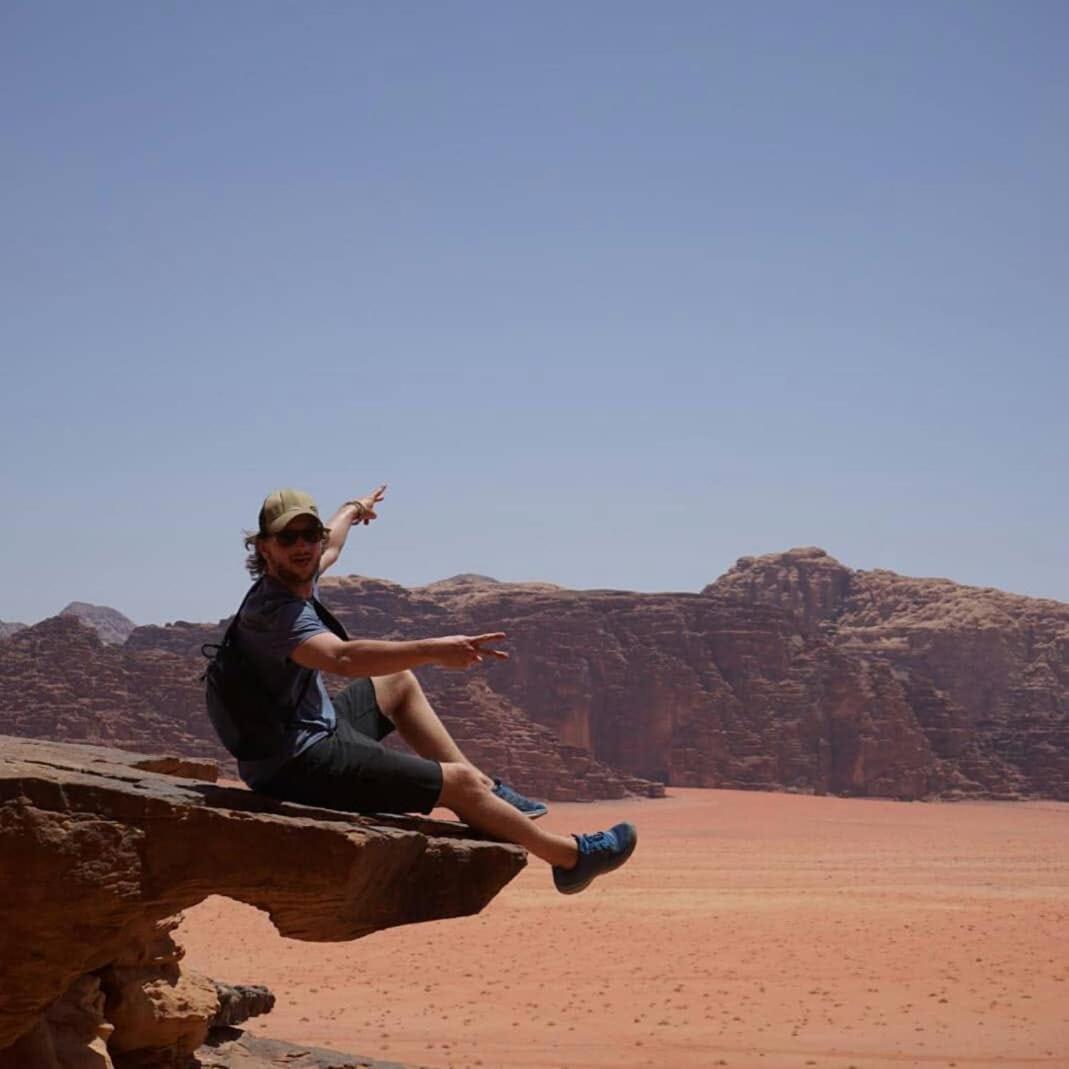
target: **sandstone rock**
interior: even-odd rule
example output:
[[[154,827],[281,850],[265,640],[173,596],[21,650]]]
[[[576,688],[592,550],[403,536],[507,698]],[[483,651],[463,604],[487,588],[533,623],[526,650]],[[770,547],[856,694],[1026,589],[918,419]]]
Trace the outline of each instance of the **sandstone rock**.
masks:
[[[626,797],[629,793],[657,797],[657,786],[645,780],[625,775],[594,758],[588,750],[564,745],[552,731],[536,723],[506,696],[496,691],[482,676],[428,671],[420,674],[440,717],[465,754],[478,765],[510,783],[521,786],[525,792],[558,800],[586,801]],[[394,741],[389,743],[403,749],[403,744]]]
[[[201,645],[220,642],[229,622],[228,618],[212,624],[178,621],[164,625],[145,625],[136,627],[126,641],[125,648],[129,651],[164,651],[181,655],[203,665],[201,654]]]
[[[690,786],[769,787],[913,797],[941,789],[942,775],[889,667],[868,667],[837,651],[783,610],[693,594],[638,594],[616,591],[568,591],[542,584],[454,583],[414,590],[352,578],[324,582],[324,596],[352,633],[369,633],[388,618],[394,622],[393,638],[426,634],[432,622],[423,612],[433,592],[436,616],[445,615],[456,629],[474,633],[499,629],[508,632],[512,660],[487,666],[482,676],[488,688],[578,752],[643,779]],[[421,673],[445,718],[459,703],[440,688],[455,686],[448,673]],[[572,784],[568,776],[557,778],[548,796],[568,800]],[[467,731],[476,740],[482,724],[474,714]]]
[[[323,580],[323,598],[354,635],[400,639],[464,631],[507,630],[513,658],[464,675],[426,670],[419,674],[440,715],[474,761],[519,788],[555,800],[587,800],[658,792],[657,783],[924,797],[1069,796],[1069,605],[883,572],[854,572],[820,549],[807,548],[741,561],[700,595],[568,590],[548,583],[503,583],[469,573],[413,590],[382,580],[352,576]],[[79,738],[133,748],[160,747],[218,763],[223,775],[234,775],[234,765],[213,739],[203,709],[200,644],[217,640],[227,622],[136,629],[121,649],[102,645],[89,631],[68,620],[44,622],[6,640],[0,664],[0,730],[37,737]]]
[[[107,1044],[114,1028],[104,1018],[104,998],[98,977],[90,974],[77,978],[63,995],[53,1003],[31,1028],[8,1046],[0,1049],[0,1069],[115,1069]]]
[[[203,658],[177,655],[166,651],[138,650],[103,643],[94,630],[76,617],[50,617],[4,641],[0,663],[0,732],[27,737],[115,746],[136,751],[158,752],[160,748],[195,759],[216,761],[232,774],[234,767],[229,756],[213,736],[206,722],[202,685],[197,677],[203,670]]]
[[[227,621],[212,625],[180,624],[137,628],[121,650],[103,645],[85,628],[58,618],[37,624],[12,644],[6,660],[0,661],[0,730],[24,736],[98,742],[123,748],[164,747],[215,762],[224,776],[236,777],[236,765],[215,738],[204,712],[201,645],[219,640]],[[464,740],[464,749],[476,763],[525,790],[558,799],[591,800],[660,793],[655,785],[596,761],[579,777],[569,767],[568,747],[549,728],[533,722],[525,711],[488,687],[478,674],[461,677],[454,673],[420,673],[446,725]],[[395,633],[411,615],[412,598],[403,588],[376,580],[360,586],[369,634]],[[429,634],[455,630],[444,608],[436,609],[430,596],[416,600]],[[71,650],[77,658],[63,673],[41,669],[50,664],[66,664]],[[329,684],[335,692],[349,681],[337,677]],[[471,583],[450,580],[446,587],[467,589]],[[408,617],[392,618],[401,608]]]
[[[219,768],[214,762],[193,760],[175,755],[168,754],[137,758],[131,766],[143,771],[155,772],[174,777],[193,779],[215,783],[219,777]]]
[[[219,1009],[209,1023],[211,1029],[230,1028],[242,1023],[252,1017],[270,1012],[275,1003],[275,995],[262,985],[231,985],[214,981],[219,1004]]]
[[[215,981],[179,967],[183,954],[170,935],[180,918],[174,917],[161,922],[149,942],[134,944],[101,972],[101,984],[106,996],[106,1017],[115,1030],[108,1043],[120,1069],[133,1065],[181,1063],[206,1040],[212,1022],[220,1012],[220,1000]]]
[[[102,976],[154,962],[163,977],[177,950],[160,948],[158,922],[212,894],[226,895],[264,909],[282,934],[306,940],[350,940],[388,926],[476,913],[524,866],[525,854],[517,847],[480,840],[463,825],[417,818],[370,818],[271,802],[247,791],[146,772],[136,766],[144,755],[0,736],[0,867],[18,881],[19,893],[0,899],[0,1051],[34,1030],[50,1006],[90,972]],[[172,994],[176,1006],[191,989],[145,991],[147,1003],[131,1015],[140,1028]],[[186,1015],[193,1020],[218,996],[195,983],[197,1008]]]
[[[206,1045],[196,1052],[199,1069],[407,1069],[399,1063],[331,1051],[323,1048],[289,1043],[246,1035],[237,1030],[226,1030],[212,1036]]]
[[[158,1064],[169,1058],[181,1062],[207,1039],[210,1023],[220,1010],[220,1003],[214,982],[198,973],[173,967],[161,975],[154,969],[110,969],[109,980],[115,992],[108,1005],[109,1018],[115,1029],[109,1044],[116,1056],[133,1051],[139,1052],[141,1063]]]
[[[9,1046],[0,1047],[0,1069],[64,1069],[57,1060],[55,1048],[49,1023],[44,1016],[38,1016],[29,1028],[15,1039]]]
[[[25,629],[27,625],[19,622],[8,622],[0,621],[0,641],[20,631]]]
[[[98,977],[86,975],[77,979],[59,999],[46,1011],[45,1018],[51,1033],[56,1062],[63,1069],[112,1069],[113,1064],[108,1047],[114,1026],[104,1016],[105,999]]]
[[[1069,605],[1052,600],[1024,597],[992,589],[963,586],[944,579],[914,579],[883,570],[852,571],[820,550],[807,549],[743,560],[706,590],[706,594],[785,609],[811,634],[820,634],[853,660],[890,667],[947,783],[959,794],[1069,798]]]
[[[104,643],[111,645],[122,645],[136,626],[131,620],[114,608],[76,601],[68,604],[59,615],[76,617],[93,628]]]

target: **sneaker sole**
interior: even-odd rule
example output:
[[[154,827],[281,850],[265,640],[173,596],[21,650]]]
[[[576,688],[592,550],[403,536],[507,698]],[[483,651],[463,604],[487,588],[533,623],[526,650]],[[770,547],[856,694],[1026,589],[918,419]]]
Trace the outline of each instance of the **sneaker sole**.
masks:
[[[583,883],[566,889],[557,886],[557,890],[563,894],[577,894],[584,890],[599,877],[607,874],[620,868],[632,855],[637,845],[637,831],[629,848],[618,858],[616,863],[610,868],[604,870],[592,876]]]

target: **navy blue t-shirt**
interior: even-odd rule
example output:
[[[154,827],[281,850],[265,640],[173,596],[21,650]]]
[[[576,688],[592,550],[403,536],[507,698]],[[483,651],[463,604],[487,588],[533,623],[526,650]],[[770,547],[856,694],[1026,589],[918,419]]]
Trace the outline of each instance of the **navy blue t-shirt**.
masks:
[[[236,632],[237,641],[269,688],[292,707],[304,692],[279,752],[270,758],[238,762],[241,778],[253,789],[265,782],[284,764],[316,742],[334,732],[336,723],[335,711],[319,671],[302,667],[289,658],[297,646],[311,637],[329,631],[316,614],[312,601],[300,598],[270,576],[264,576],[259,586],[248,598],[241,611]],[[318,596],[318,587],[313,587],[314,596]]]

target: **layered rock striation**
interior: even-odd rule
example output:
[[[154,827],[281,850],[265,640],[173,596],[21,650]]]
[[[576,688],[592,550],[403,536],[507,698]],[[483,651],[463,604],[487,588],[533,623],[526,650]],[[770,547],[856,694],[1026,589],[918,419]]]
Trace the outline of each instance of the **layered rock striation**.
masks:
[[[886,570],[852,571],[819,548],[803,548],[756,558],[746,558],[704,591],[708,596],[733,598],[748,607],[765,606],[787,610],[810,635],[817,635],[858,663],[889,668],[930,748],[933,767],[942,768],[965,793],[1069,797],[1069,604],[1016,595],[991,588],[968,587],[943,579],[908,578]]]
[[[1069,797],[1069,605],[881,571],[855,572],[815,548],[758,558],[746,558],[699,594],[644,594],[604,590],[570,590],[544,583],[504,583],[470,574],[416,589],[356,576],[323,580],[323,598],[355,636],[395,638],[505,630],[512,659],[463,674],[426,670],[419,675],[447,725],[474,761],[520,787],[556,800],[584,800],[658,791],[656,783],[813,791],[898,797]],[[136,628],[122,647],[107,647],[75,621],[52,619],[5,640],[0,661],[0,728],[14,733],[140,747],[166,745],[189,754],[225,760],[202,714],[200,646],[218,639],[226,622]]]
[[[160,766],[187,772],[179,762],[101,748],[1,737],[0,742],[0,862],[9,892],[0,902],[0,1065],[49,1069],[88,1065],[178,1065],[198,1048],[213,1025],[229,1025],[270,1008],[271,994],[256,988],[236,989],[180,969],[181,951],[171,939],[176,913],[214,893],[229,896],[265,910],[282,935],[305,940],[350,940],[387,927],[476,913],[525,865],[525,853],[518,847],[481,840],[463,825],[416,818],[369,818],[272,802],[244,790],[149,770]]]
[[[217,742],[204,714],[201,646],[218,641],[228,621],[206,624],[184,622],[135,629],[121,649],[106,646],[90,629],[67,617],[38,623],[7,645],[0,660],[0,729],[33,738],[81,740],[135,748],[165,746],[213,760],[232,773],[235,765]],[[660,786],[598,760],[587,749],[561,741],[550,728],[535,722],[505,695],[497,693],[484,673],[427,672],[420,674],[442,719],[471,759],[484,768],[528,791],[544,793],[556,800],[585,802],[628,795],[664,793]],[[390,619],[393,592],[407,593],[404,588],[370,581],[371,597],[361,613],[351,614],[352,633],[395,638],[410,631],[423,637],[457,630],[445,607],[433,612],[433,601],[416,599],[429,612]],[[338,691],[347,681],[339,677],[329,681],[330,691]],[[41,670],[47,665],[67,666],[54,673]]]
[[[679,785],[814,790],[916,797],[944,786],[925,762],[925,741],[887,667],[859,664],[809,632],[783,610],[695,594],[638,594],[615,591],[573,591],[542,584],[514,584],[456,581],[410,591],[395,585],[349,577],[324,584],[325,596],[353,633],[372,633],[389,622],[397,638],[426,634],[441,619],[470,634],[504,629],[513,658],[486,668],[486,684],[568,745],[642,778]],[[444,672],[426,676],[433,691]]]
[[[104,643],[94,628],[75,616],[57,616],[35,624],[6,639],[0,649],[0,732],[25,737],[94,744],[149,751],[163,747],[188,756],[229,762],[228,756],[212,735],[205,714],[199,660],[162,649],[148,649]]]

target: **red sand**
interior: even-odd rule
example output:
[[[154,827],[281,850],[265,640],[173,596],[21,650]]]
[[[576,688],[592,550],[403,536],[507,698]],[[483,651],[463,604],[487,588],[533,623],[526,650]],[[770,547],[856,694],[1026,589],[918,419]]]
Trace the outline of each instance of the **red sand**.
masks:
[[[214,897],[188,913],[182,932],[189,966],[223,980],[267,984],[279,998],[274,1013],[249,1023],[250,1032],[417,1065],[519,1069],[579,1067],[899,1069],[906,1067],[1069,1067],[1069,803],[918,804],[722,791],[674,790],[668,800],[553,806],[546,825],[562,830],[591,830],[628,818],[639,827],[639,847],[629,864],[576,897],[559,896],[536,859],[480,916],[389,930],[350,944],[308,944],[281,939],[261,912]]]

